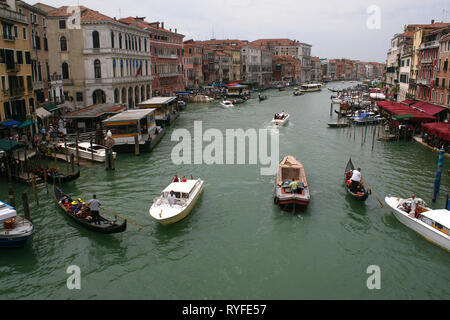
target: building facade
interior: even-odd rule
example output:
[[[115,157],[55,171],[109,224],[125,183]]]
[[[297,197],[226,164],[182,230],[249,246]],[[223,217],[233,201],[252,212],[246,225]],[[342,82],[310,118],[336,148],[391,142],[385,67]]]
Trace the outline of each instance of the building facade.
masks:
[[[33,87],[31,61],[31,49],[28,31],[29,24],[28,17],[18,11],[14,0],[0,2],[0,19],[1,27],[0,50],[0,73],[2,90],[0,94],[0,123],[9,120],[14,120],[24,122],[35,118],[35,97]]]
[[[449,32],[439,40],[439,48],[438,65],[436,77],[437,85],[436,84],[437,96],[437,104],[444,106],[450,109],[450,69],[449,65],[450,55],[450,34]]]

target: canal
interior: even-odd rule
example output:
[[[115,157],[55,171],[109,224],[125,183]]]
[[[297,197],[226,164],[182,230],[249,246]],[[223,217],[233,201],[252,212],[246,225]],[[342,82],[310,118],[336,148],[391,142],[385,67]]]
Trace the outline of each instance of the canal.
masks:
[[[387,194],[409,197],[413,192],[434,208],[442,208],[450,186],[446,173],[450,166],[447,158],[444,163],[441,187],[436,203],[431,203],[439,155],[413,141],[376,142],[372,151],[372,130],[368,129],[365,143],[361,144],[362,130],[331,129],[326,125],[330,120],[330,90],[295,97],[289,88],[283,92],[271,90],[265,92],[270,98],[263,102],[253,99],[232,109],[225,109],[216,102],[205,104],[190,104],[153,152],[139,156],[118,154],[115,172],[105,171],[102,166],[81,167],[81,178],[62,186],[66,193],[88,201],[95,192],[103,206],[147,228],[143,231],[129,224],[126,232],[113,235],[100,235],[84,229],[66,218],[44,186],[39,187],[40,206],[35,205],[30,187],[14,184],[19,213],[23,212],[20,196],[25,189],[29,193],[31,212],[36,231],[34,238],[24,249],[0,251],[0,299],[450,299],[450,253],[434,245],[403,225],[371,195],[364,204],[347,197],[343,182],[344,169],[350,156],[382,202]],[[280,156],[293,155],[304,164],[311,191],[311,204],[304,213],[294,215],[280,210],[273,202],[274,176],[260,175],[260,165],[219,165],[193,164],[173,165],[171,158],[172,149],[178,142],[170,140],[173,130],[184,127],[193,134],[195,121],[202,121],[203,131],[213,127],[224,133],[226,129],[267,129],[274,113],[283,110],[292,115],[288,124],[279,130]],[[147,213],[152,201],[167,185],[175,173],[202,178],[205,182],[204,192],[194,211],[183,221],[168,227],[158,226]],[[72,265],[79,266],[81,271],[81,290],[68,290],[66,269]],[[367,273],[368,266],[379,266],[381,273],[381,290],[369,290],[366,283],[371,274]],[[0,186],[0,201],[8,201],[7,180],[2,179]],[[356,83],[330,83],[329,88],[345,88]]]

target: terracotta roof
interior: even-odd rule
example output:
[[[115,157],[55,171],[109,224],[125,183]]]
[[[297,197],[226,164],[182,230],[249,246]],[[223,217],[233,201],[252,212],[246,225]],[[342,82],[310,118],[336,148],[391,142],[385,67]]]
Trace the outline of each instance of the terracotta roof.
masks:
[[[100,21],[114,21],[114,19],[91,9],[87,8],[83,6],[79,6],[81,13],[81,22]],[[68,9],[72,7],[67,6],[63,6],[61,7],[49,12],[48,15],[50,17],[70,17],[74,13],[73,10]]]
[[[125,18],[119,19],[119,21],[129,24],[129,25],[137,27],[143,29],[150,29],[174,34],[182,36],[181,35],[181,34],[165,29],[160,26],[158,28],[159,22],[147,22],[143,19],[145,18],[133,17],[129,17]]]
[[[294,41],[290,39],[259,39],[252,42],[251,43],[258,46],[266,46],[270,44],[278,46],[296,46],[300,45],[300,42],[298,41]]]
[[[448,26],[450,26],[450,23],[438,22],[437,23],[429,24],[412,24],[405,26],[408,28],[412,27],[415,28],[442,28]]]

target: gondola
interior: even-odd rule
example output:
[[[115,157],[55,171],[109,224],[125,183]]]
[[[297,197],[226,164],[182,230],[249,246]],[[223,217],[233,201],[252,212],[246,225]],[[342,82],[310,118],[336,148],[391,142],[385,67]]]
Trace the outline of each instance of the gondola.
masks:
[[[349,172],[354,170],[354,166],[350,158],[348,162],[345,170],[344,177],[345,187],[348,193],[355,199],[359,200],[364,201],[368,198],[369,193],[370,192],[365,189],[364,185],[361,185],[361,188],[359,192],[355,193],[354,193],[349,189],[350,184],[351,172],[349,175]]]
[[[268,96],[264,95],[263,96],[259,96],[259,101],[263,101],[268,99]]]
[[[47,181],[52,182],[54,179],[58,184],[59,182],[63,183],[75,180],[80,177],[80,171],[77,172],[73,174],[67,174],[61,173],[56,170],[52,169],[47,169],[37,168],[34,170],[34,174],[35,174],[44,180],[44,176],[47,175]]]
[[[125,231],[127,227],[127,223],[126,219],[120,226],[114,222],[104,218],[100,214],[100,224],[96,224],[89,221],[83,218],[77,216],[71,212],[64,206],[62,200],[63,202],[66,198],[70,204],[73,200],[68,196],[60,189],[54,185],[54,194],[58,204],[65,214],[77,223],[93,231],[100,233],[106,234],[119,233]]]

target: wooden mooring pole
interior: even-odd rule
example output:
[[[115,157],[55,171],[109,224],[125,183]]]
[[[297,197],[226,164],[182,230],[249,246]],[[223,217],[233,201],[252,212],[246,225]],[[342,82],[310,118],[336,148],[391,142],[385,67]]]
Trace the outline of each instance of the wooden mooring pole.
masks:
[[[139,146],[139,140],[137,132],[134,137],[135,143],[135,155],[138,156],[140,155]]]
[[[28,196],[26,192],[23,192],[22,195],[22,202],[24,210],[24,215],[27,220],[31,221],[30,211],[29,207]]]

